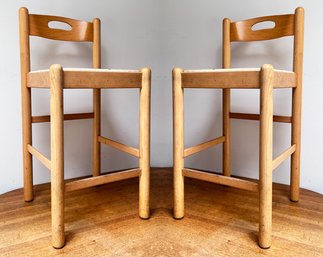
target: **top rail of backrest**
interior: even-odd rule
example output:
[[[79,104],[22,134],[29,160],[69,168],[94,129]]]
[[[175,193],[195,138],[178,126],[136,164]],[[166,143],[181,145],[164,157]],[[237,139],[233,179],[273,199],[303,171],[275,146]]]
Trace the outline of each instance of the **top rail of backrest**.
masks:
[[[93,41],[93,23],[85,21],[78,20],[62,17],[45,15],[29,14],[29,35],[55,40],[68,41],[84,42],[85,41]],[[56,28],[50,28],[49,25],[50,22],[57,22],[64,23],[70,26],[72,30],[67,30]]]
[[[289,14],[285,15],[280,15],[260,17],[241,21],[233,22],[230,25],[230,42],[237,41],[241,41],[239,42],[248,41],[257,41],[274,39],[282,37],[294,35],[294,14]],[[267,22],[274,22],[274,28],[269,28],[254,30],[251,28],[258,23]]]

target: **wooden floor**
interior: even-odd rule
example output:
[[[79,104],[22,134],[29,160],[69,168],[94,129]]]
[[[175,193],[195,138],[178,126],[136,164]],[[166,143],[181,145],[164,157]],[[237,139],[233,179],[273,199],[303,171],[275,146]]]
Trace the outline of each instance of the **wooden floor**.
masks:
[[[138,216],[138,178],[74,192],[66,193],[65,212],[67,244],[62,250],[56,250],[51,247],[50,214],[50,195],[49,184],[35,186],[36,198],[32,203],[24,203],[22,199],[22,190],[18,189],[0,196],[0,256],[91,256],[145,256],[149,257],[158,256],[192,256],[196,257],[205,256],[323,256],[323,196],[306,190],[301,190],[301,202],[291,203],[288,198],[288,186],[275,185],[273,193],[273,243],[271,248],[267,250],[260,249],[257,244],[258,210],[258,194],[190,179],[186,179],[186,217],[181,220],[173,220],[172,215],[172,174],[170,169],[154,169],[152,173],[151,186],[151,202],[152,214],[150,220],[141,220]]]

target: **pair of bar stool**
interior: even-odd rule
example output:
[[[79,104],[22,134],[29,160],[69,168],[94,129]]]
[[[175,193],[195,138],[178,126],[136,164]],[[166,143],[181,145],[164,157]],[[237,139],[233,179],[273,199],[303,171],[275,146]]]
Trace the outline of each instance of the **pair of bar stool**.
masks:
[[[62,17],[30,14],[26,8],[20,8],[20,45],[22,100],[24,198],[27,202],[33,200],[32,155],[41,161],[51,172],[52,246],[60,249],[65,245],[64,225],[64,192],[76,190],[139,176],[139,216],[144,219],[149,218],[150,133],[150,68],[138,70],[119,70],[101,69],[100,38],[100,19],[95,19],[91,22],[81,21]],[[294,14],[262,17],[236,22],[224,18],[223,25],[223,69],[203,70],[183,70],[177,67],[173,71],[174,164],[174,218],[179,219],[184,218],[184,176],[253,191],[259,193],[259,246],[268,249],[271,245],[272,208],[272,171],[291,155],[291,190],[290,197],[292,201],[299,201],[300,141],[301,119],[302,71],[304,23],[304,10],[298,7]],[[191,88],[223,88],[223,136],[184,150],[184,89]],[[140,93],[139,149],[133,148],[102,136],[100,119],[101,109],[101,90],[110,88],[139,89]],[[293,71],[275,70],[272,66],[267,64],[258,69],[230,69],[231,56],[230,51],[231,42],[239,42],[269,40],[285,36],[294,36],[294,50]],[[48,70],[30,71],[30,53],[29,36],[36,36],[54,40],[84,42],[93,42],[93,69],[68,69],[54,63]],[[231,177],[230,158],[230,119],[243,119],[260,120],[259,183]],[[64,120],[84,119],[93,118],[93,156],[92,177],[64,183]],[[139,158],[139,168],[105,174],[101,174],[100,161],[100,143],[111,146]],[[184,168],[184,158],[223,142],[223,174],[219,174]],[[63,89],[73,89],[93,88],[93,111],[89,113],[63,114]],[[260,89],[260,114],[230,113],[230,89]],[[32,146],[32,123],[51,122],[51,155],[50,160]],[[273,160],[272,156],[273,132],[273,122],[291,123],[292,138],[291,147]],[[50,116],[33,116],[31,108],[31,88],[50,88]],[[273,115],[273,89],[292,88],[292,115],[287,117]],[[56,21],[68,24],[72,28],[70,31],[50,28],[48,23]],[[253,25],[270,20],[275,23],[275,27],[268,29],[254,30]]]

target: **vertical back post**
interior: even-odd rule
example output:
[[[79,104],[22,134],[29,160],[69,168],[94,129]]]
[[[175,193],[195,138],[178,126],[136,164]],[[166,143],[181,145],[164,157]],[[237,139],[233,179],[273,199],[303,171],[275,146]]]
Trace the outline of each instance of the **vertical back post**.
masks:
[[[27,75],[30,71],[30,56],[29,33],[29,14],[27,9],[23,7],[19,9],[20,40],[20,52],[21,74],[21,86],[22,108],[22,119],[23,159],[24,188],[24,200],[28,202],[33,200],[33,182],[32,159],[32,155],[28,151],[28,144],[32,145],[32,126],[31,117],[32,113],[31,106],[31,89],[27,87]]]
[[[98,139],[101,133],[101,89],[93,89],[93,110],[94,114],[93,123],[93,145],[92,168],[92,176],[96,176],[100,175],[101,169],[101,145]],[[100,19],[96,18],[93,21],[93,54],[92,58],[93,64],[93,68],[101,68],[101,44]]]
[[[184,155],[183,157],[184,149],[184,92],[182,86],[182,80],[181,75],[183,70],[179,68],[175,68],[173,71],[173,164],[174,168],[173,172],[174,180],[174,218],[179,219],[184,218],[184,178],[183,174],[184,162]]]
[[[230,142],[230,89],[223,89],[223,95],[222,100],[223,108],[222,106],[223,116],[223,136],[225,137],[225,141],[223,143],[223,174],[226,176],[230,176],[231,170]],[[223,68],[231,68],[231,54],[230,31],[230,23],[232,22],[227,18],[223,20],[223,64]]]
[[[300,7],[295,10],[294,33],[294,52],[293,69],[296,74],[296,88],[292,88],[292,130],[291,145],[295,144],[296,148],[295,152],[291,155],[291,179],[290,200],[297,202],[299,199],[300,177],[300,160],[301,138],[301,120],[302,98],[302,83],[303,61],[304,30],[304,9]]]
[[[149,68],[141,69],[142,75],[142,86],[140,90],[140,104],[139,141],[140,156],[139,161],[139,166],[141,173],[139,179],[139,216],[143,219],[148,219],[150,215],[149,204],[150,173],[150,92],[151,76],[151,72]]]
[[[52,244],[54,248],[61,248],[65,245],[64,224],[64,193],[65,189],[64,180],[64,130],[63,128],[64,124],[63,101],[63,71],[60,65],[55,64],[50,67],[50,114],[51,124],[50,122],[51,130],[51,202],[52,224]]]
[[[259,150],[260,148],[259,163],[260,175],[259,182],[259,246],[262,248],[269,248],[271,244],[272,216],[272,170],[273,126],[273,91],[274,71],[271,65],[266,64],[261,67],[260,78],[261,82],[260,89],[260,143]]]

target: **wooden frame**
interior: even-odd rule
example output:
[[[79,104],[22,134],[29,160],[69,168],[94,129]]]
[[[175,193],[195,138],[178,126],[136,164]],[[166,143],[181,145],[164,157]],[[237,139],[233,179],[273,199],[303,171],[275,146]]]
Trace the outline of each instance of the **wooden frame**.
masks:
[[[227,18],[223,20],[223,69],[201,70],[183,70],[177,67],[173,71],[173,118],[174,140],[173,144],[174,156],[174,218],[179,219],[184,218],[184,177],[188,177],[239,188],[259,193],[259,247],[266,248],[271,247],[272,205],[272,171],[291,155],[291,185],[290,200],[299,201],[300,138],[301,132],[301,104],[304,28],[304,9],[299,7],[295,10],[295,14],[262,17],[238,22],[232,22]],[[223,135],[216,139],[184,150],[184,89],[191,88],[223,88]],[[268,63],[257,69],[231,69],[231,42],[268,40],[285,36],[294,36],[294,62],[293,71],[286,71],[276,70]],[[260,126],[259,182],[257,183],[230,177],[231,172],[230,157],[230,119],[260,120]],[[184,158],[190,155],[206,149],[219,143],[223,143],[223,174],[206,173],[203,171],[184,168]],[[230,90],[243,88],[252,89],[260,89],[260,114],[232,113],[230,109]],[[292,129],[292,146],[285,151],[275,159],[272,159],[273,129],[273,122],[291,123]],[[292,116],[285,116],[273,115],[273,89],[289,88],[293,91],[292,98]],[[253,30],[253,25],[266,21],[275,21],[275,27],[269,29]]]
[[[71,191],[139,176],[139,216],[143,219],[149,219],[149,185],[150,163],[150,96],[151,72],[149,68],[144,68],[140,70],[113,70],[101,69],[101,57],[100,20],[96,18],[91,22],[82,21],[61,17],[29,14],[27,8],[19,8],[20,26],[21,85],[22,97],[23,158],[24,182],[24,198],[27,202],[33,200],[33,185],[32,156],[41,161],[51,172],[51,203],[52,225],[52,244],[54,248],[62,248],[65,244],[64,221],[64,192]],[[114,88],[131,88],[140,90],[139,150],[101,136],[101,88],[105,89]],[[93,61],[93,69],[65,69],[57,64],[51,65],[48,70],[30,71],[30,53],[29,36],[37,36],[49,39],[82,42],[92,42]],[[92,173],[93,177],[69,182],[65,184],[64,179],[64,120],[75,120],[77,119],[93,119],[93,134]],[[101,143],[109,145],[134,156],[139,159],[138,168],[101,175]],[[93,88],[93,111],[86,113],[64,114],[63,99],[65,88]],[[32,124],[41,122],[51,122],[51,155],[49,159],[32,146]],[[50,115],[40,116],[32,116],[31,103],[31,88],[46,88],[50,90]],[[69,24],[73,28],[69,31],[58,29],[49,28],[49,21],[57,21]]]
[[[118,70],[96,69],[63,69],[64,75],[64,89],[81,89],[92,88],[96,89],[107,88],[140,88],[142,81],[142,76],[140,71],[122,71]],[[42,71],[30,72],[27,76],[27,87],[34,88],[50,88],[49,70],[44,70]]]
[[[206,71],[201,70],[199,71],[183,71],[182,76],[182,88],[211,88],[232,89],[236,88],[241,89],[260,89],[260,69],[214,69],[216,70]],[[295,78],[295,72],[289,72],[274,70],[275,74],[273,84],[274,88],[291,88],[296,87]]]

